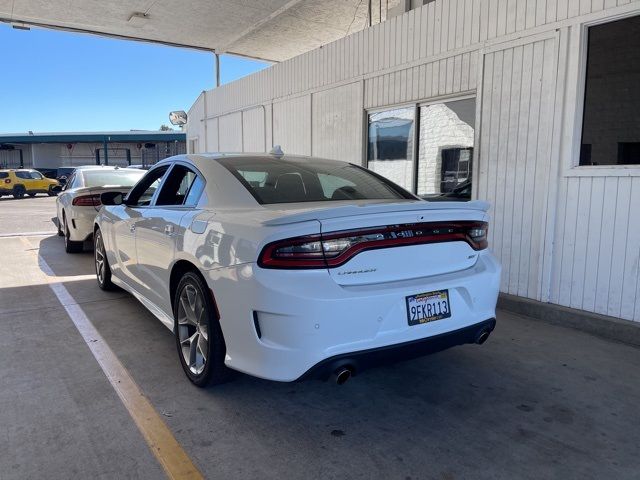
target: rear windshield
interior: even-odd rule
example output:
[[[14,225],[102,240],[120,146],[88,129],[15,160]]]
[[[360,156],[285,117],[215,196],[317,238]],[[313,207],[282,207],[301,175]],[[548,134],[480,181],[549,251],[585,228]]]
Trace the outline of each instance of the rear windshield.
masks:
[[[412,195],[393,183],[363,168],[346,163],[318,160],[282,160],[266,158],[248,159],[231,157],[218,159],[220,163],[226,167],[247,189],[260,204],[353,200],[382,199],[384,200],[415,199]]]
[[[96,169],[95,171],[91,170],[84,171],[82,174],[84,178],[84,186],[89,187],[116,186],[131,187],[147,172],[140,170],[102,170]]]

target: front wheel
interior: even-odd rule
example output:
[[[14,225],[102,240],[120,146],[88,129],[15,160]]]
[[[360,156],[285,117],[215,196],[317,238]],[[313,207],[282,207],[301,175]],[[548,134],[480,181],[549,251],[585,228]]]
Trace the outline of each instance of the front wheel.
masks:
[[[17,199],[23,198],[26,192],[25,188],[21,185],[16,185],[18,186],[15,186],[12,193],[14,198]]]
[[[107,258],[103,238],[100,229],[97,229],[94,234],[94,260],[97,280],[99,286],[102,290],[109,291],[114,290],[116,287],[111,280],[112,276]]]
[[[224,383],[230,380],[232,376],[232,372],[224,363],[226,348],[222,332],[210,292],[202,279],[194,272],[187,272],[180,281],[174,297],[174,328],[177,348],[180,361],[184,371],[191,382],[199,387]]]
[[[50,186],[47,192],[47,195],[50,196],[57,196],[58,194],[59,193],[53,190],[53,186]]]

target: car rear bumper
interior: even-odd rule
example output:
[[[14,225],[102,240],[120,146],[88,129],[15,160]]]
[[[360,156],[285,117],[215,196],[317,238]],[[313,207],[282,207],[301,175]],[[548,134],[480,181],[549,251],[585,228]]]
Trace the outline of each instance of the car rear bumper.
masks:
[[[301,376],[298,381],[314,378],[326,380],[339,369],[346,368],[354,375],[366,369],[412,359],[431,354],[459,345],[477,343],[483,343],[486,339],[483,334],[489,334],[494,330],[496,323],[495,317],[487,320],[456,330],[429,337],[407,342],[333,356],[318,363]]]
[[[340,286],[323,270],[296,271],[264,270],[252,264],[208,271],[205,276],[215,296],[220,314],[220,322],[225,338],[227,354],[225,362],[229,367],[261,378],[280,381],[296,381],[318,366],[354,356],[358,352],[367,352],[420,342],[453,332],[460,332],[447,339],[455,344],[469,342],[465,332],[473,332],[494,318],[500,278],[500,266],[491,253],[487,251],[481,254],[473,267],[458,272],[397,282],[370,285]],[[452,315],[448,318],[417,325],[408,325],[406,296],[448,289]],[[378,353],[371,362],[362,360],[362,365],[385,361],[387,355]],[[404,350],[408,354],[419,349],[412,347]],[[428,353],[432,345],[425,348]]]
[[[70,239],[73,241],[84,241],[89,240],[92,236],[94,223],[97,212],[94,207],[87,206],[83,207],[74,206],[73,208],[69,209],[68,214],[70,218],[68,218],[70,235]]]

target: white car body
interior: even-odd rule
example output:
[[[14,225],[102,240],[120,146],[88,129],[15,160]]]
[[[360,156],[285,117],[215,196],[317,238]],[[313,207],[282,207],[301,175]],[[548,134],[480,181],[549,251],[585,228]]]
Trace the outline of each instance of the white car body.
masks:
[[[65,217],[69,228],[69,240],[76,242],[82,242],[92,237],[94,221],[100,207],[99,202],[92,205],[74,205],[74,199],[83,196],[99,196],[102,192],[111,191],[118,191],[126,194],[132,186],[124,186],[115,184],[98,186],[87,186],[85,175],[86,171],[118,171],[124,173],[133,172],[141,177],[143,173],[136,169],[129,169],[112,166],[92,165],[94,166],[82,166],[75,169],[68,179],[67,183],[56,199],[56,209],[58,226],[63,226]]]
[[[353,372],[396,358],[411,357],[463,343],[481,343],[494,327],[501,266],[487,247],[476,251],[465,240],[395,246],[361,251],[340,266],[329,268],[297,269],[264,268],[257,260],[267,245],[282,239],[304,236],[329,235],[333,232],[390,225],[399,226],[437,222],[488,222],[487,202],[427,202],[417,198],[399,201],[363,200],[260,204],[219,160],[235,157],[221,154],[191,155],[168,158],[150,170],[169,164],[186,165],[207,181],[195,206],[153,206],[135,207],[124,205],[104,206],[96,218],[96,229],[100,227],[113,282],[131,293],[170,329],[174,329],[172,298],[176,280],[171,274],[190,264],[198,270],[213,293],[226,346],[225,366],[254,376],[277,381],[292,381],[310,376],[324,377],[344,365]],[[410,326],[407,313],[409,296],[447,290],[451,313],[448,318]],[[266,155],[238,154],[235,158],[270,158]]]

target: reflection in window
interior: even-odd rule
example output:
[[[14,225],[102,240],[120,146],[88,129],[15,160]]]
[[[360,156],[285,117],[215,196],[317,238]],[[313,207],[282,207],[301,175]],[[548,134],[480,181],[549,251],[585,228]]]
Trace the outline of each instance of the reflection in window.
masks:
[[[369,114],[368,129],[368,168],[376,172],[408,190],[412,189],[414,172],[413,165],[413,144],[415,116],[415,107],[408,107]]]
[[[474,137],[475,109],[475,99],[462,100],[425,106],[420,108],[420,117],[418,143],[418,170],[417,191],[418,195],[444,195],[462,198],[470,198],[470,190]]]
[[[634,17],[590,27],[588,31],[588,48],[581,153],[580,151],[580,165],[621,165],[640,164],[640,74],[640,16]]]

